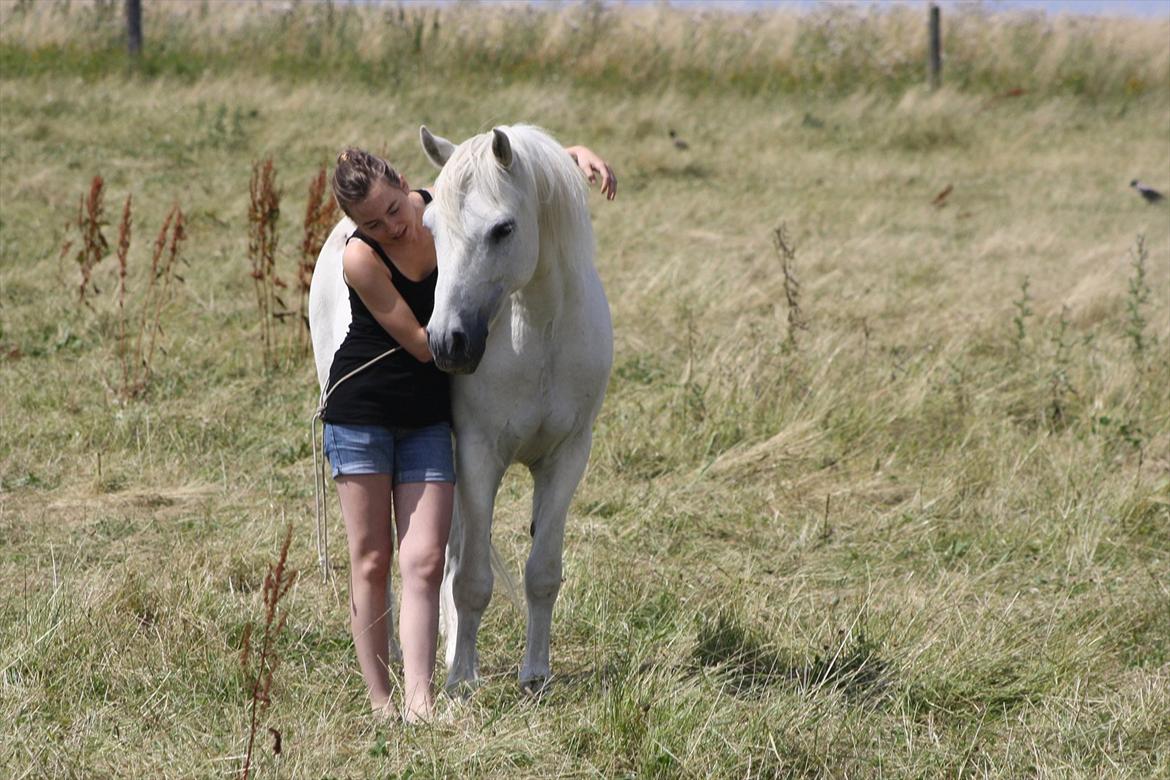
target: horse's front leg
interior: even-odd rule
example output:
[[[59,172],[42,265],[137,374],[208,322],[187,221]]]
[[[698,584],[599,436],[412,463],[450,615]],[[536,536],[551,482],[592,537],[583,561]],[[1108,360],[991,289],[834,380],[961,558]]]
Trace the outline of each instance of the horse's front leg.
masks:
[[[491,526],[495,495],[506,466],[502,465],[496,450],[477,435],[459,432],[456,449],[457,474],[456,503],[458,540],[449,557],[452,599],[455,607],[454,652],[448,652],[447,691],[454,692],[467,685],[475,685],[478,677],[476,642],[482,615],[491,598],[493,581],[490,559]]]
[[[525,585],[528,607],[526,650],[518,678],[523,691],[534,695],[541,693],[550,676],[550,640],[552,612],[562,581],[562,562],[564,531],[569,505],[586,467],[591,445],[591,432],[586,430],[534,465],[531,470],[534,479],[533,514],[533,545],[525,567]]]
[[[444,575],[440,591],[440,619],[439,626],[443,636],[445,649],[444,658],[446,666],[449,670],[454,663],[457,628],[457,616],[453,595],[453,573],[459,559],[462,540],[462,533],[458,506],[459,500],[457,486],[449,539],[446,552]]]

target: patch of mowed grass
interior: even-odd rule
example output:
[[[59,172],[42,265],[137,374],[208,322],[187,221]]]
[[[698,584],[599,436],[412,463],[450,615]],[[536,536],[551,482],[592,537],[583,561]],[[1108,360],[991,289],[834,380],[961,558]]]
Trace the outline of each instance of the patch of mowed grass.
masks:
[[[607,155],[622,177],[619,205],[590,202],[617,336],[615,366],[588,474],[573,503],[553,639],[554,687],[540,702],[518,695],[524,620],[497,591],[480,634],[485,685],[443,725],[409,732],[368,722],[346,622],[346,563],[335,503],[330,505],[337,583],[306,577],[292,594],[270,718],[285,738],[279,771],[290,776],[870,776],[1165,775],[1167,513],[1168,217],[1126,189],[1136,159],[1156,172],[1170,166],[1168,105],[1156,88],[1097,103],[1038,76],[1029,95],[989,100],[987,81],[937,92],[792,91],[788,100],[679,82],[614,93],[622,64],[587,88],[529,77],[495,83],[489,111],[478,83],[270,77],[245,69],[127,79],[112,65],[83,79],[51,67],[34,76],[6,68],[0,86],[0,442],[0,610],[0,716],[16,726],[0,743],[0,764],[51,776],[230,774],[246,737],[238,651],[244,625],[259,615],[258,584],[288,519],[299,529],[289,560],[312,572],[311,467],[306,422],[316,396],[310,364],[263,367],[246,268],[247,178],[253,160],[273,155],[293,213],[302,183],[347,142],[384,149],[415,184],[432,175],[413,140],[421,120],[456,139],[500,121],[531,120]],[[95,172],[155,225],[177,197],[192,218],[187,282],[164,316],[156,374],[145,397],[124,403],[108,387],[115,375],[110,260],[97,266],[95,312],[75,307],[76,269],[57,260],[62,226]],[[516,571],[528,550],[529,479],[513,470],[501,491],[494,537]],[[804,330],[789,344],[784,272],[771,239],[781,223],[791,232]],[[1148,236],[1147,298],[1130,256],[1138,233]],[[682,69],[667,40],[658,67]],[[283,222],[280,246],[295,247],[295,224]],[[1025,276],[1031,314],[1016,324]],[[1026,51],[1031,29],[1021,24],[1012,45]],[[581,43],[576,74],[589,72],[589,47]],[[263,772],[278,760],[263,743]],[[668,128],[692,145],[675,149]]]

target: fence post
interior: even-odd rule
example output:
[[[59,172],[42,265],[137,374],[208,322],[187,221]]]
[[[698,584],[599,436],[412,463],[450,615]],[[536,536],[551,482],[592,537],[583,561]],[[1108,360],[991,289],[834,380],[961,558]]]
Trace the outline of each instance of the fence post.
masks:
[[[142,43],[141,0],[125,0],[125,7],[127,27],[128,54],[136,58],[141,55]]]
[[[929,36],[930,40],[930,58],[929,67],[930,85],[932,90],[938,89],[941,83],[941,9],[937,4],[932,2],[930,8]]]

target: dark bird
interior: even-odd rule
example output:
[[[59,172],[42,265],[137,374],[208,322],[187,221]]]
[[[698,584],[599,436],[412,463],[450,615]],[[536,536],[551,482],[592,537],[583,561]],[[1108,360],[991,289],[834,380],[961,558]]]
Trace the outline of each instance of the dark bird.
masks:
[[[1156,190],[1141,184],[1138,180],[1134,179],[1130,184],[1148,203],[1156,203],[1164,199],[1164,195]]]
[[[824,127],[824,121],[806,111],[802,120],[802,126],[807,128],[820,129]]]
[[[679,137],[674,129],[669,129],[669,135],[672,140],[675,147],[680,150],[686,150],[690,147],[686,141]]]
[[[931,204],[940,208],[946,205],[946,200],[953,190],[953,184],[948,184],[944,189],[937,194]]]

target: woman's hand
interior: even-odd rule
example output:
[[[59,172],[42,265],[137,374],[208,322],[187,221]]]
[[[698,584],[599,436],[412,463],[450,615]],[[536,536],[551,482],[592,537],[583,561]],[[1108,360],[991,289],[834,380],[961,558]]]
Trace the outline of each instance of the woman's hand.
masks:
[[[616,196],[617,180],[612,168],[600,157],[584,146],[573,146],[566,149],[581,170],[586,176],[591,184],[596,183],[599,174],[601,178],[600,186],[602,194],[606,196],[607,200],[613,200]]]

